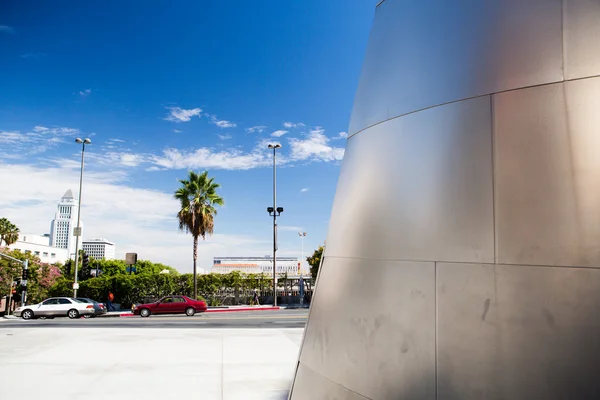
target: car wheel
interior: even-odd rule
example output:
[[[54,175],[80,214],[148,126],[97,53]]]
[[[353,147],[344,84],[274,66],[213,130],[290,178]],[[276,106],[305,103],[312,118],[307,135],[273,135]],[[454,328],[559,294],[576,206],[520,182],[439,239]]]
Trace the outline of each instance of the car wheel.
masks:
[[[150,315],[151,314],[149,309],[142,309],[140,312],[141,317],[149,317]]]
[[[33,311],[27,309],[23,311],[21,315],[23,319],[27,320],[32,319],[33,319],[34,315]]]
[[[68,314],[67,314],[70,319],[74,319],[79,318],[79,313],[76,309],[72,309],[68,311]]]
[[[190,307],[186,309],[185,314],[190,317],[195,315],[195,309],[191,307]]]

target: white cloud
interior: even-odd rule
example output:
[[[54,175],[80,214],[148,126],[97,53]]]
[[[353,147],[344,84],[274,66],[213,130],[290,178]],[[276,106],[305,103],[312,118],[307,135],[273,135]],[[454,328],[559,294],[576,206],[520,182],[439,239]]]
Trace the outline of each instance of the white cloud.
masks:
[[[207,116],[209,117],[211,123],[212,123],[221,128],[230,128],[235,127],[238,125],[235,123],[230,121],[218,119],[216,115],[212,115],[208,114]]]
[[[162,156],[152,156],[151,161],[158,166],[170,169],[186,169],[191,168],[202,169],[206,168],[215,169],[238,170],[245,170],[270,165],[271,162],[266,151],[257,147],[251,152],[245,153],[241,150],[234,149],[216,152],[208,148],[201,148],[189,151],[185,151],[171,148],[164,150]]]
[[[86,89],[82,91],[79,91],[80,96],[85,97],[87,97],[91,92],[91,90],[90,89]]]
[[[330,140],[324,133],[323,129],[318,127],[310,131],[310,132],[305,139],[290,138],[289,141],[291,148],[291,160],[336,161],[342,160],[344,155],[344,148],[337,147],[333,147],[328,144]]]
[[[309,191],[309,188],[303,188],[299,191],[302,193],[306,193],[305,192]]]
[[[124,257],[125,252],[136,252],[141,259],[148,259],[175,267],[182,272],[192,272],[192,241],[189,235],[178,232],[176,216],[178,204],[171,193],[126,186],[123,182],[122,176],[111,173],[87,171],[84,177],[82,217],[84,238],[104,237],[116,242],[117,257]],[[22,232],[33,234],[48,233],[60,196],[68,189],[77,190],[79,174],[78,163],[44,169],[26,165],[0,164],[0,187],[8,187],[12,189],[0,191],[0,208],[4,216],[17,225]],[[267,254],[271,245],[270,236],[260,239],[219,231],[219,220],[217,215],[216,234],[199,243],[199,268],[209,271],[212,265],[212,257],[243,254],[254,255]]]
[[[215,124],[216,125],[221,128],[227,128],[236,127],[237,125],[238,124],[229,121],[223,120],[219,120],[214,122]]]
[[[121,139],[116,138],[112,138],[107,140],[107,143],[123,143],[126,141]]]
[[[23,158],[28,155],[41,153],[57,146],[58,144],[66,142],[68,137],[74,139],[76,135],[81,134],[78,129],[63,127],[54,127],[50,128],[42,126],[36,126],[30,131],[23,132],[19,131],[4,131],[0,130],[0,155],[14,159]]]
[[[271,133],[272,138],[273,137],[280,137],[289,132],[285,130],[278,130]]]
[[[300,123],[284,122],[283,125],[284,127],[289,129],[290,128],[304,127],[306,125],[302,123]]]
[[[0,33],[6,33],[10,34],[14,33],[14,28],[13,28],[9,26],[4,25],[0,25]]]
[[[169,111],[169,115],[163,119],[165,120],[178,123],[183,122],[190,122],[191,118],[195,116],[199,117],[201,115],[202,109],[198,108],[190,109],[183,109],[179,107],[166,107]]]
[[[180,133],[183,131],[175,129],[172,131],[175,133]]]
[[[224,140],[228,140],[232,138],[232,136],[227,134],[226,135],[222,135],[220,134],[218,135],[219,139]]]
[[[266,126],[254,126],[249,128],[248,128],[245,130],[249,133],[254,133],[256,132],[261,133],[268,127]]]
[[[338,138],[340,139],[344,139],[348,137],[348,133],[346,132],[341,132],[338,134]]]

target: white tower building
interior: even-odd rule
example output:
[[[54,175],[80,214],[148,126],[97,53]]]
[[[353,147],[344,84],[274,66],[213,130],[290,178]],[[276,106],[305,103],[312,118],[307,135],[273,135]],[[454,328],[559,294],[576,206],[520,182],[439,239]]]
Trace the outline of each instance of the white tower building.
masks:
[[[75,253],[75,244],[74,229],[77,223],[78,202],[74,197],[72,191],[69,189],[63,196],[58,204],[58,209],[51,224],[50,244],[52,247],[66,249],[68,250],[69,256]],[[82,227],[84,223],[80,222],[80,226]]]

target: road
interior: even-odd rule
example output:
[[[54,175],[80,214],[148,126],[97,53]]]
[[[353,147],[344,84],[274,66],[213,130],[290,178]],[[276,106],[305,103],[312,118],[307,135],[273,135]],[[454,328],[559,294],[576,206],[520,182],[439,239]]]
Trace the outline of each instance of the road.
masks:
[[[8,328],[110,328],[168,328],[199,329],[240,328],[238,329],[269,328],[285,329],[290,328],[304,328],[307,320],[308,310],[304,309],[297,310],[285,310],[213,313],[197,314],[191,318],[184,315],[152,316],[148,318],[142,318],[138,316],[128,317],[100,317],[92,319],[82,319],[73,320],[66,318],[56,318],[52,320],[39,319],[26,321],[21,319],[6,319],[0,320],[0,330]]]

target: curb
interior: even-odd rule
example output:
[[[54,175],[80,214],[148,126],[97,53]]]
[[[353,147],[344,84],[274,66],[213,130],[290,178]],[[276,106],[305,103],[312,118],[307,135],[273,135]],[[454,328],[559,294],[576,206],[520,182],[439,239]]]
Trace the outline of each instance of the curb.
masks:
[[[244,308],[240,308],[218,309],[208,309],[204,312],[207,313],[222,313],[227,312],[258,311],[264,311],[279,310],[282,308],[278,307],[246,307]]]

